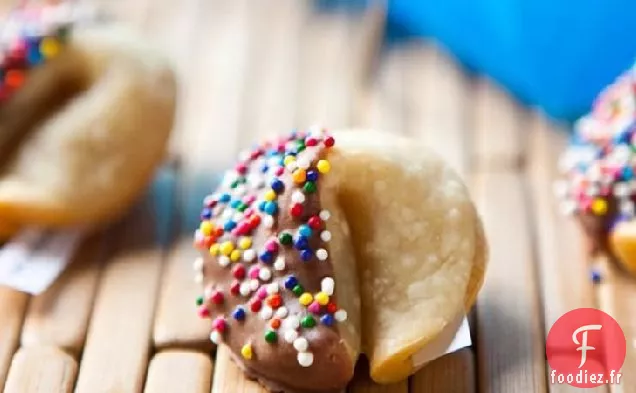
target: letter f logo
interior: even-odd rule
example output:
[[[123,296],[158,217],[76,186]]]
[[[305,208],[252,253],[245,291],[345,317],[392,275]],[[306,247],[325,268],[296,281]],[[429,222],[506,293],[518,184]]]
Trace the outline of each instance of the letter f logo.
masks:
[[[581,346],[577,348],[577,351],[581,351],[581,362],[578,368],[580,368],[585,364],[586,360],[586,354],[588,350],[595,350],[596,348],[587,345],[588,340],[588,331],[593,330],[601,330],[602,326],[600,325],[585,325],[575,330],[572,336],[572,339],[574,343]],[[578,341],[577,334],[582,332],[582,338],[581,342]]]

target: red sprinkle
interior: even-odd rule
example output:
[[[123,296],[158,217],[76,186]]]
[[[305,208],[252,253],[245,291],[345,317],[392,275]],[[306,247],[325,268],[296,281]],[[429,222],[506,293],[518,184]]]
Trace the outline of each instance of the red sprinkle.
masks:
[[[198,311],[198,315],[202,318],[206,318],[210,316],[210,312],[207,306],[203,305],[199,307]]]
[[[322,221],[319,217],[314,215],[315,216],[310,217],[308,221],[308,224],[312,229],[317,230],[321,228],[322,226]]]
[[[240,264],[239,264],[235,266],[232,271],[233,277],[239,280],[242,280],[244,277],[245,279],[246,271],[246,270],[244,266]]]
[[[312,137],[308,138],[307,138],[305,142],[305,145],[309,147],[312,147],[317,145],[317,140],[314,138],[310,138]]]
[[[337,310],[337,305],[335,303],[331,302],[327,304],[327,312],[331,314],[335,313]]]
[[[224,296],[222,292],[220,291],[214,291],[211,296],[210,299],[212,302],[218,305],[222,304],[224,300]]]
[[[221,227],[217,228],[216,229],[214,234],[217,238],[223,236],[224,232],[223,228],[219,228]]]
[[[281,176],[284,172],[284,167],[277,167],[275,171],[275,175],[277,176]]]
[[[239,174],[244,175],[247,173],[247,167],[244,163],[241,163],[237,164],[235,169]]]
[[[260,311],[262,304],[261,300],[257,299],[255,299],[251,302],[250,306],[250,310],[255,313]]]
[[[203,240],[203,245],[205,248],[209,248],[215,243],[216,239],[216,237],[212,236],[206,236]]]
[[[240,283],[238,280],[234,280],[231,284],[230,289],[230,293],[235,296],[238,296],[240,293]]]
[[[221,333],[222,333],[225,331],[226,327],[226,323],[223,317],[219,317],[215,319],[213,323],[213,328]]]
[[[301,216],[303,211],[303,207],[301,204],[297,203],[296,203],[292,205],[290,209],[290,213],[293,217],[297,217]]]
[[[333,137],[330,136],[326,138],[325,137],[324,144],[327,147],[332,147],[335,143],[335,141]]]
[[[246,210],[245,208],[244,215],[247,219],[248,218],[254,214],[254,210],[251,208],[247,208]]]
[[[250,225],[253,228],[257,228],[261,221],[261,217],[258,215],[254,215],[249,218]]]
[[[274,309],[275,309],[279,308],[282,304],[282,298],[280,294],[273,294],[266,300],[267,305]]]

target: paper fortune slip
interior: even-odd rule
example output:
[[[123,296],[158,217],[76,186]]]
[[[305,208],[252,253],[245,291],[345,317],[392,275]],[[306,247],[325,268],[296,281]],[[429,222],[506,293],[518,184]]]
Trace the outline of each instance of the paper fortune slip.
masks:
[[[467,319],[464,315],[460,315],[445,328],[437,338],[427,345],[419,352],[413,355],[411,359],[415,369],[421,368],[429,362],[449,353],[455,352],[461,349],[471,346],[470,327]]]

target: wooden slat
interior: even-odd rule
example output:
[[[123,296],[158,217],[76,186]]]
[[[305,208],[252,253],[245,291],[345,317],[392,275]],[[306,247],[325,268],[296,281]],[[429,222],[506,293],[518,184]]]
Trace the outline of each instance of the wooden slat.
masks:
[[[0,285],[0,381],[0,390],[4,385],[11,361],[13,355],[16,350],[19,343],[20,331],[22,326],[27,305],[29,299],[28,295]]]
[[[212,345],[209,338],[210,327],[209,320],[202,319],[197,315],[195,300],[202,290],[194,280],[193,262],[197,255],[197,251],[193,248],[191,236],[177,242],[173,247],[167,259],[167,266],[162,281],[154,327],[154,345],[159,348],[172,347],[190,347],[210,349]]]
[[[215,362],[215,366],[212,389],[212,393],[268,393],[267,390],[260,386],[257,382],[248,380],[244,377],[243,373],[230,359],[228,349],[224,346],[220,346],[217,350]]]
[[[69,268],[54,283],[47,291],[40,295],[33,297],[28,309],[21,337],[22,346],[28,347],[35,346],[55,346],[69,352],[74,356],[78,357],[83,347],[103,257],[103,236],[97,235],[84,242]]]
[[[423,369],[410,378],[410,393],[463,392],[467,393],[476,391],[475,366],[474,354],[470,348],[466,348],[454,353],[446,355],[432,362]]]
[[[9,393],[71,393],[73,390],[75,379],[77,372],[77,363],[71,356],[54,347],[39,347],[37,348],[28,348],[19,350],[14,356],[4,392]]]
[[[504,172],[480,173],[475,180],[475,196],[480,210],[484,217],[485,228],[490,244],[490,260],[485,282],[477,303],[477,356],[480,390],[486,392],[546,392],[543,329],[537,274],[535,270],[527,202],[523,178],[518,172]]]
[[[150,364],[144,393],[174,393],[178,392],[189,393],[209,393],[211,388],[212,368],[212,362],[210,357],[202,353],[183,351],[167,351],[156,354],[153,358]]]
[[[548,123],[542,116],[535,114],[530,125],[529,172],[533,226],[537,243],[537,252],[542,294],[542,298],[548,300],[543,303],[545,335],[559,317],[573,309],[583,307],[596,307],[593,284],[589,278],[589,267],[581,228],[575,221],[562,215],[558,206],[558,200],[552,191],[554,182],[557,178],[557,163],[559,154],[565,149],[567,137],[565,131]],[[555,384],[549,386],[551,392],[574,392],[580,390],[571,386]],[[607,387],[603,386],[589,391],[603,392],[607,391]]]
[[[159,210],[159,204],[150,196],[139,204],[124,222],[113,230],[114,239],[112,245],[116,251],[115,256],[107,261],[103,272],[81,363],[76,393],[95,393],[104,392],[139,393],[142,388],[149,356],[151,331],[156,296],[163,259],[162,249],[158,244],[157,234],[161,232],[157,224],[171,225],[165,217],[171,211]],[[167,183],[163,190],[157,189],[155,193],[164,195],[172,192],[172,187]]]
[[[478,165],[483,168],[519,168],[524,161],[525,141],[527,133],[519,131],[526,118],[526,114],[510,96],[486,79],[480,79],[475,84],[474,102],[471,104],[474,108],[474,115],[473,126],[470,130],[475,133],[475,158]]]
[[[347,390],[348,393],[405,393],[409,391],[408,379],[398,383],[385,385],[379,385],[370,380],[369,375],[368,362],[364,359],[360,359],[356,367],[354,380],[350,384]]]

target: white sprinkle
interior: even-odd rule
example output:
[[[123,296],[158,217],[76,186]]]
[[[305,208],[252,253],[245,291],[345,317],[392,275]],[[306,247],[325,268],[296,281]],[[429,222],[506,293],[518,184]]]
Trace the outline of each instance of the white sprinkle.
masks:
[[[225,219],[230,219],[234,213],[233,209],[229,208],[227,208],[223,211],[222,216],[222,218]]]
[[[297,329],[300,325],[299,317],[295,315],[291,315],[283,321],[283,323],[287,328],[292,329]]]
[[[202,270],[204,262],[203,258],[199,257],[197,258],[196,258],[193,264],[193,268],[195,272],[198,272]]]
[[[321,238],[324,242],[328,242],[331,240],[332,236],[331,237],[331,232],[327,230],[326,230],[322,232],[321,232],[320,236]]]
[[[290,172],[294,172],[293,171],[298,168],[296,167],[298,166],[296,161],[290,161],[286,166],[285,164],[286,169]]]
[[[252,291],[256,291],[260,286],[260,284],[258,280],[256,279],[251,279],[250,282],[250,288]]]
[[[263,223],[266,228],[272,228],[274,224],[274,220],[272,216],[270,215],[265,215],[263,219]]]
[[[237,196],[242,196],[246,194],[247,190],[246,186],[244,184],[240,184],[234,189],[233,194]]]
[[[347,313],[345,310],[341,309],[334,313],[334,316],[337,321],[342,322],[347,320]]]
[[[270,283],[272,284],[267,285],[267,293],[270,295],[274,294],[279,292],[279,286],[277,282]]]
[[[273,311],[271,307],[267,306],[265,306],[261,309],[260,313],[260,317],[265,320],[267,320],[271,319],[273,315]]]
[[[279,256],[275,261],[273,265],[275,270],[279,271],[283,271],[285,269],[286,265],[284,257]]]
[[[220,266],[225,267],[227,267],[230,263],[231,262],[229,257],[223,255],[218,258],[218,262]]]
[[[203,282],[204,278],[203,274],[201,273],[197,273],[194,278],[195,282],[199,284]]]
[[[263,267],[259,270],[259,278],[263,281],[269,281],[271,278],[271,271],[269,268]]]
[[[295,341],[298,336],[298,332],[297,331],[292,329],[289,329],[285,331],[284,336],[285,341],[291,344],[292,343]]]
[[[247,281],[245,281],[240,285],[239,290],[239,291],[242,296],[248,296],[251,292],[250,283]]]
[[[319,260],[324,261],[328,258],[328,252],[324,249],[319,249],[316,251],[316,255]]]
[[[297,203],[304,203],[306,198],[303,192],[299,191],[300,190],[295,190],[292,194],[291,198],[292,202]]]
[[[298,353],[297,359],[299,364],[303,367],[309,367],[313,364],[314,358],[312,353],[308,352],[300,352],[302,353]]]
[[[614,194],[619,197],[628,196],[630,191],[629,188],[630,188],[627,183],[617,183],[614,187]]]
[[[252,188],[257,189],[263,186],[264,184],[264,180],[262,176],[254,174],[250,174],[247,179]]]
[[[243,252],[243,260],[247,262],[251,262],[255,258],[256,254],[254,250],[252,249],[248,249]]]
[[[215,330],[210,333],[210,339],[213,343],[218,345],[220,343],[221,339],[221,337],[218,331]]]
[[[320,219],[324,221],[328,221],[331,216],[330,212],[327,210],[322,210],[319,214]]]
[[[294,348],[298,351],[301,352],[306,352],[308,348],[308,340],[303,337],[298,337],[293,343]]]
[[[214,288],[213,284],[209,284],[211,285],[206,286],[204,290],[204,297],[207,299],[209,299],[211,296],[214,290]]]
[[[235,222],[239,222],[243,220],[244,216],[244,214],[240,212],[237,212],[233,215],[232,220]]]
[[[328,296],[332,296],[334,292],[335,284],[335,282],[333,278],[329,277],[325,277],[321,282],[321,291],[328,295]]]
[[[286,318],[288,314],[288,311],[286,307],[282,306],[276,310],[276,316],[281,319]]]
[[[297,166],[300,168],[305,169],[309,168],[310,164],[310,162],[308,158],[304,156],[302,157],[300,157],[297,161]]]

